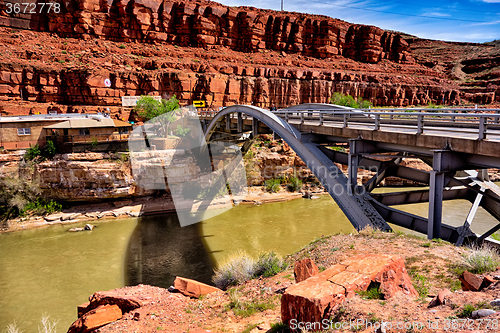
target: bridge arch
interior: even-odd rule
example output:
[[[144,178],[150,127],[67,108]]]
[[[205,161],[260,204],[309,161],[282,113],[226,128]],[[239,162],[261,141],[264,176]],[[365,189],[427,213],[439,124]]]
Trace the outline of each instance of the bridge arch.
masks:
[[[205,132],[206,141],[210,142],[219,122],[227,116],[235,113],[252,117],[253,121],[261,121],[283,139],[299,156],[327,190],[354,227],[358,230],[360,230],[368,226],[384,230],[392,230],[381,216],[370,203],[368,194],[363,194],[359,195],[351,191],[346,177],[340,169],[314,144],[308,141],[306,136],[302,136],[298,130],[276,115],[269,111],[255,106],[239,105],[235,105],[226,108],[216,114],[208,126]]]

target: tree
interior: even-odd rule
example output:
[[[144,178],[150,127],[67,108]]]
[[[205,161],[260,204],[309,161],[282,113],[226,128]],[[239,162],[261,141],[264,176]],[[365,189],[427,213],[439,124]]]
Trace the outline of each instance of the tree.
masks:
[[[142,96],[137,103],[135,109],[138,112],[139,116],[143,118],[147,121],[153,119],[159,123],[162,127],[165,133],[165,136],[168,136],[169,132],[169,127],[171,123],[177,119],[176,113],[173,111],[179,108],[179,101],[175,95],[168,100],[164,99],[158,100],[155,99],[151,96]]]

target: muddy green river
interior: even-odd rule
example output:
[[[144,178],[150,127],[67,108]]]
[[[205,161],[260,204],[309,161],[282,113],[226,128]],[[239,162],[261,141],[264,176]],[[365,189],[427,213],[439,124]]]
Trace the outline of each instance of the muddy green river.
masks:
[[[238,206],[218,216],[197,224],[181,228],[175,214],[142,217],[138,219],[132,219],[96,222],[97,228],[90,232],[69,233],[68,229],[77,225],[57,226],[0,235],[0,332],[14,322],[25,332],[37,332],[43,313],[58,321],[57,332],[66,332],[69,326],[76,318],[76,307],[87,300],[96,291],[107,290],[140,283],[166,287],[171,285],[176,275],[187,277],[210,283],[214,265],[233,253],[242,250],[256,256],[262,251],[274,250],[283,255],[295,252],[316,238],[340,232],[355,231],[340,210],[329,196],[323,196],[317,200],[300,199],[288,202],[267,204],[260,206]],[[471,204],[465,201],[444,202],[444,224],[462,225]],[[493,225],[492,218],[481,209],[472,225],[474,232],[483,232]],[[407,205],[404,210],[427,217],[427,204]]]

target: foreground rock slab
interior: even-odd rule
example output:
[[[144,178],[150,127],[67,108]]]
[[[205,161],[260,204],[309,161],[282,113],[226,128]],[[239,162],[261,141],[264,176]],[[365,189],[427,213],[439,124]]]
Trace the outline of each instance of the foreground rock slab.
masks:
[[[181,277],[177,277],[174,281],[174,288],[184,295],[190,297],[199,298],[200,296],[208,294],[213,292],[222,291],[215,287],[193,280]]]
[[[116,305],[102,305],[86,313],[76,321],[72,324],[67,333],[86,333],[110,323],[119,319],[122,317],[122,312],[120,308]]]
[[[370,286],[378,286],[385,299],[389,298],[399,293],[414,297],[419,296],[412,284],[405,268],[403,259],[399,256],[378,254],[362,254],[351,258],[303,281],[287,288],[281,300],[281,314],[283,323],[290,325],[290,320],[295,319],[299,322],[320,322],[335,313],[345,298],[354,296],[357,290],[368,290]]]

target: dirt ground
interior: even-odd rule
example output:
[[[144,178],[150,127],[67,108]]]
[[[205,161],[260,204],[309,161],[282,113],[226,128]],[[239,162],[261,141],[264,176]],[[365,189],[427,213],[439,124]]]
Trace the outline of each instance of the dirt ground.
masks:
[[[151,300],[139,317],[134,319],[132,313],[126,314],[122,319],[101,328],[98,332],[194,332],[198,330],[214,332],[273,332],[270,327],[281,321],[280,308],[280,298],[284,289],[294,283],[293,265],[296,260],[310,258],[315,261],[321,271],[354,255],[362,253],[383,253],[400,255],[405,260],[407,270],[420,297],[416,298],[400,295],[385,300],[365,299],[358,295],[345,301],[335,318],[331,318],[332,329],[324,332],[373,332],[382,322],[386,322],[386,332],[498,332],[498,323],[500,312],[482,319],[460,318],[465,305],[472,305],[477,308],[488,308],[491,300],[500,298],[500,281],[481,292],[462,291],[458,276],[464,269],[459,265],[462,256],[470,249],[456,246],[440,241],[431,241],[411,235],[366,231],[359,234],[342,234],[320,238],[286,258],[290,268],[273,277],[255,279],[225,291],[213,293],[199,299],[193,299],[155,287],[143,286],[127,287],[129,292]],[[453,292],[446,304],[429,309],[428,304],[437,293],[445,287]],[[500,270],[488,274],[500,280]],[[345,322],[345,329],[334,330]],[[243,310],[253,308],[255,312]]]

